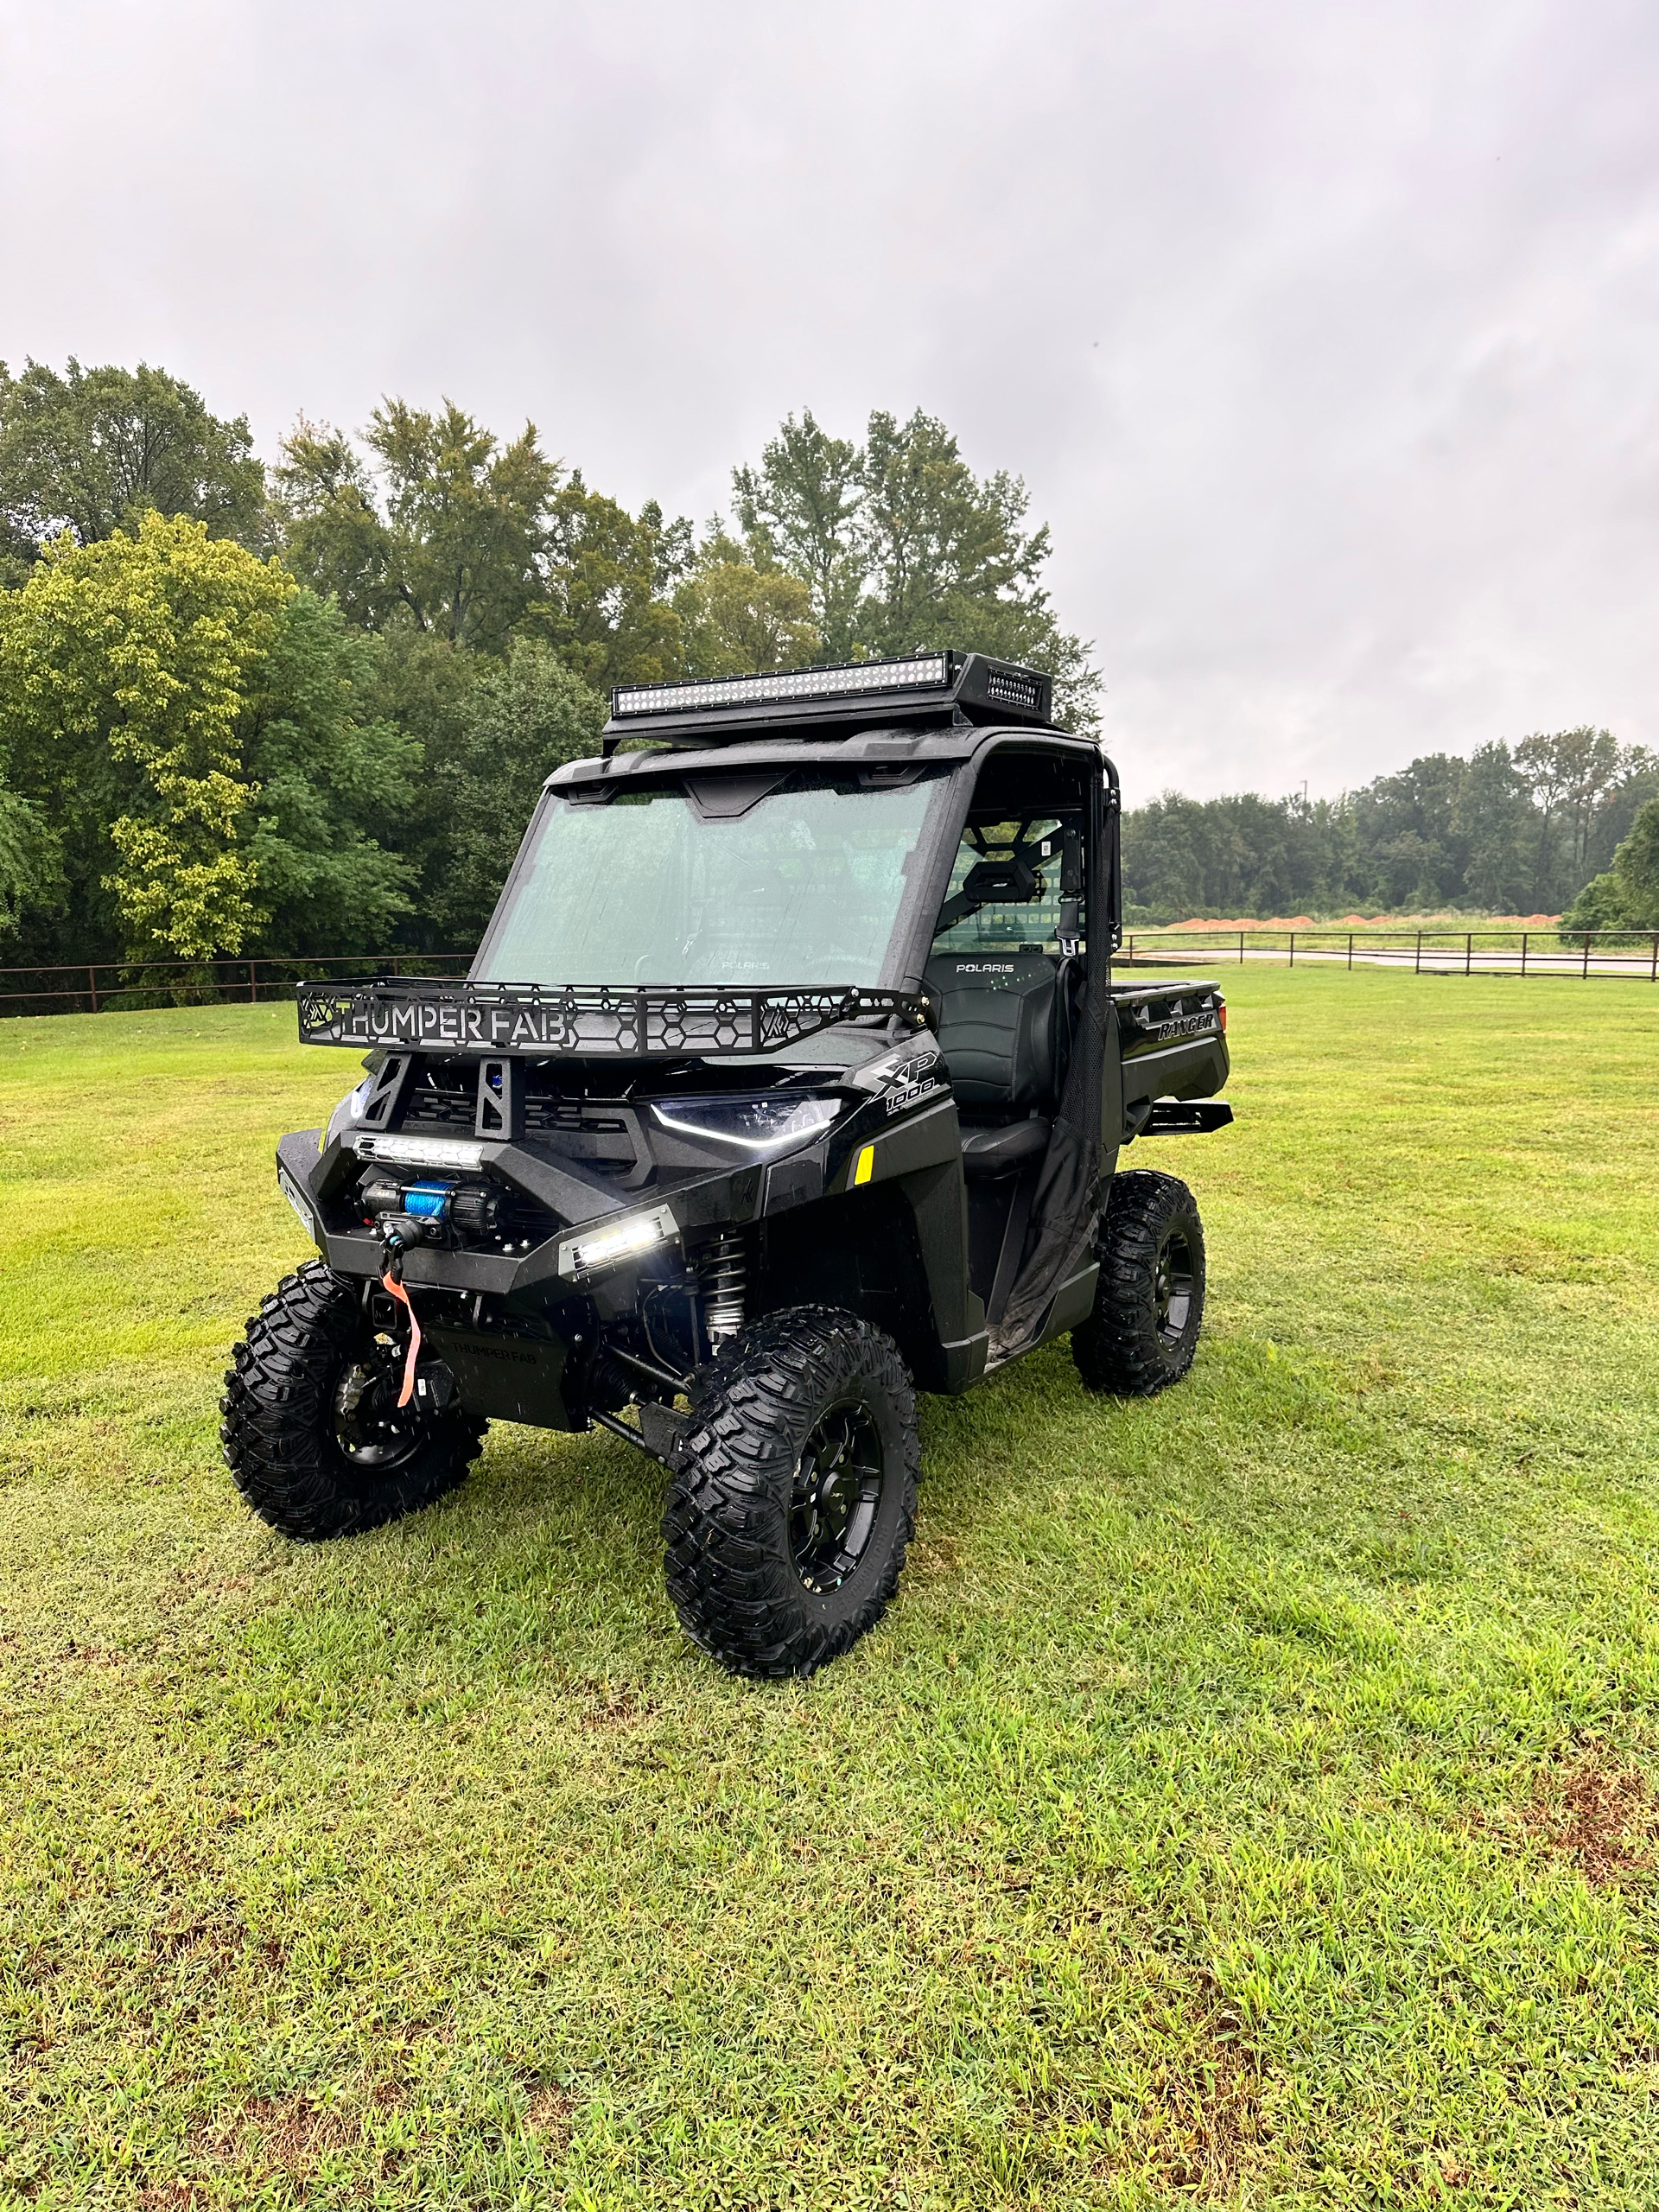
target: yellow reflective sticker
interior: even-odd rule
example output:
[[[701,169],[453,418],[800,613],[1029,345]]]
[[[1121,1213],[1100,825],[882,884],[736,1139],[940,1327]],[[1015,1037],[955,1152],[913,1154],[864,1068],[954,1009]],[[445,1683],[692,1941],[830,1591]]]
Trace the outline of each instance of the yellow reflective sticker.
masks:
[[[852,1182],[855,1186],[868,1183],[873,1176],[874,1155],[874,1146],[867,1143],[861,1150],[856,1160]]]

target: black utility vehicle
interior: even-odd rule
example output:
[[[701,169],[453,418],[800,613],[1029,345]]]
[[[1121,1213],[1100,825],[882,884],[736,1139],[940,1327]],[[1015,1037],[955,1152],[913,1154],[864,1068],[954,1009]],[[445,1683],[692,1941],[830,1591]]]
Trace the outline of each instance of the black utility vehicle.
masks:
[[[574,1431],[601,1425],[667,1467],[666,1584],[689,1635],[728,1668],[753,1675],[807,1674],[848,1648],[887,1605],[912,1533],[918,1463],[914,1389],[951,1393],[1065,1332],[1086,1389],[1144,1395],[1179,1379],[1192,1363],[1205,1300],[1205,1248],[1197,1205],[1181,1181],[1117,1165],[1130,1141],[1227,1123],[1224,1003],[1213,983],[1173,980],[1116,987],[1118,776],[1096,745],[1052,727],[1049,680],[1027,669],[949,651],[887,663],[617,690],[601,756],[550,775],[468,979],[302,986],[299,1024],[305,1040],[368,1049],[365,1076],[322,1130],[282,1139],[277,1180],[323,1255],[286,1280],[248,1325],[223,1400],[226,1458],[250,1503],[276,1529],[315,1540],[388,1522],[459,1483],[492,1417]]]

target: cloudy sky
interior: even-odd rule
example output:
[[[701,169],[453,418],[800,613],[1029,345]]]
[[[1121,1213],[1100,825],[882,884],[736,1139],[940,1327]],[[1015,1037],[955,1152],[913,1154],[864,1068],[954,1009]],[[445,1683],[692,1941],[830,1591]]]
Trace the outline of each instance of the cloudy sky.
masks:
[[[1020,473],[1057,543],[1051,576],[1062,619],[1097,642],[1111,740],[1130,789],[1339,791],[1421,753],[1589,721],[1659,746],[1659,10],[1649,0],[0,0],[0,358],[159,362],[197,385],[217,411],[248,413],[267,454],[297,412],[360,426],[381,392],[455,398],[503,429],[533,417],[549,446],[618,497],[706,517],[781,414],[804,405],[849,434],[874,406],[942,415],[976,467]]]

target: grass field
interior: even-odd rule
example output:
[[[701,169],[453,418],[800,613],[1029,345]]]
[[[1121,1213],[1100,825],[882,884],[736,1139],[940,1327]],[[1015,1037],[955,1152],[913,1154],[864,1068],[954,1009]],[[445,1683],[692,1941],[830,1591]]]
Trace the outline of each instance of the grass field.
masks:
[[[1659,2199],[1659,1796],[1648,1780],[1659,1734],[1659,1235],[1653,1203],[1659,996],[1643,986],[1248,970],[1232,977],[1235,1129],[1145,1151],[1198,1190],[1212,1247],[1210,1330],[1190,1382],[1151,1404],[1085,1402],[1062,1344],[959,1402],[926,1401],[920,1535],[896,1608],[855,1654],[806,1686],[740,1685],[682,1643],[659,1586],[657,1481],[623,1445],[499,1427],[465,1491],[405,1525],[335,1548],[291,1548],[245,1515],[216,1457],[218,1376],[244,1316],[302,1247],[270,1173],[275,1135],[315,1122],[353,1077],[350,1056],[299,1051],[283,1007],[6,1022],[0,1077],[3,1617],[0,1620],[0,1954],[10,2072],[0,2108],[0,2203],[49,2206],[979,2207],[1654,2205]]]

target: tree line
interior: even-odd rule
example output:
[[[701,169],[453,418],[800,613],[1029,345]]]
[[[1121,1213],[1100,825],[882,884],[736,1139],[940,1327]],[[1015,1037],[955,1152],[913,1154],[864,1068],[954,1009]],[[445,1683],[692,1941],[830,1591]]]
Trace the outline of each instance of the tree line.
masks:
[[[1083,641],[1059,627],[1043,577],[1051,543],[1015,477],[974,474],[944,423],[875,411],[859,441],[835,437],[808,412],[788,418],[734,479],[731,507],[700,528],[650,502],[633,513],[547,452],[533,423],[503,439],[453,402],[428,410],[388,397],[359,437],[302,418],[269,468],[255,455],[247,419],[219,420],[186,383],[159,368],[87,367],[0,366],[0,946],[8,963],[465,946],[481,931],[545,774],[562,760],[595,750],[610,685],[902,654],[943,640],[1046,667],[1072,722],[1094,728],[1099,683]]]
[[[1583,927],[1659,926],[1659,874],[1648,893],[1643,855],[1659,834],[1659,756],[1589,726],[1480,747],[1469,758],[1430,753],[1334,801],[1243,794],[1198,802],[1173,792],[1124,816],[1124,876],[1127,911],[1141,925],[1206,917],[1393,912],[1561,912],[1567,908]],[[1646,826],[1633,852],[1625,850],[1639,823]]]
[[[791,416],[733,478],[730,509],[699,527],[649,501],[633,513],[546,451],[533,423],[503,439],[452,402],[427,410],[389,397],[359,437],[302,418],[269,468],[255,454],[246,417],[216,418],[190,386],[158,367],[84,366],[0,368],[0,955],[8,963],[462,947],[477,939],[549,769],[595,747],[610,684],[803,666],[955,643],[1033,664],[1053,674],[1060,719],[1096,730],[1100,683],[1084,641],[1061,628],[1043,578],[1051,543],[1016,477],[975,474],[942,422],[874,412],[856,442]],[[1659,761],[1586,728],[1415,762],[1335,803],[1165,796],[1125,817],[1125,886],[1134,918],[1411,906],[1554,911],[1582,891],[1580,921],[1658,927],[1659,803]]]

